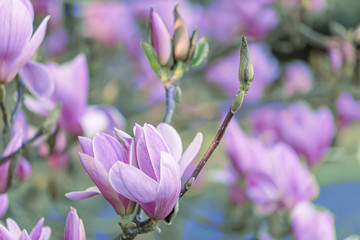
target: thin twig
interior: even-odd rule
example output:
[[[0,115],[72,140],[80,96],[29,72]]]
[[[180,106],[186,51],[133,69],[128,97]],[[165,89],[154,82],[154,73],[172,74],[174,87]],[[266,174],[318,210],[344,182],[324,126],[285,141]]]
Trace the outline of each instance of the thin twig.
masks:
[[[168,123],[168,125],[171,121],[175,110],[175,102],[176,86],[177,85],[173,84],[172,85],[167,88],[168,87],[165,87],[166,95],[166,111],[165,116],[163,122]]]
[[[229,110],[223,122],[222,122],[221,126],[216,135],[214,139],[206,152],[194,171],[193,172],[191,176],[183,186],[179,197],[182,197],[190,188],[192,184],[195,180],[199,174],[202,169],[205,165],[207,161],[210,157],[219,144],[223,136],[230,121],[234,115],[231,111],[232,110]]]
[[[24,89],[24,85],[21,79],[19,79],[17,85],[17,100],[16,105],[12,113],[11,118],[11,122],[13,122],[17,112],[20,106],[22,100]]]

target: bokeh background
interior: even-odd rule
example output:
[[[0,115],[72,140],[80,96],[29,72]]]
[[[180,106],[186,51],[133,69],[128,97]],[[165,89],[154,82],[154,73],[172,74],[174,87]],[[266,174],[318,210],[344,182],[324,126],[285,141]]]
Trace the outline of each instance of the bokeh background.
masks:
[[[90,80],[88,103],[116,106],[126,120],[121,128],[130,133],[135,123],[141,124],[148,123],[155,125],[162,121],[165,111],[165,88],[153,72],[140,47],[140,40],[147,41],[149,13],[151,6],[161,15],[173,33],[173,7],[179,2],[179,10],[191,33],[197,25],[200,36],[205,36],[209,43],[210,50],[207,62],[202,66],[185,74],[179,83],[182,90],[182,101],[176,107],[172,124],[182,137],[184,147],[188,145],[198,130],[204,134],[204,141],[196,162],[205,153],[237,91],[238,81],[237,76],[241,35],[246,34],[255,70],[253,86],[236,118],[245,133],[252,134],[257,131],[252,117],[256,111],[269,104],[281,107],[304,101],[314,109],[325,107],[330,109],[335,123],[335,132],[330,145],[320,163],[310,168],[320,187],[320,193],[315,202],[331,211],[335,218],[336,234],[339,240],[353,234],[360,234],[360,121],[360,103],[351,99],[340,104],[338,98],[345,92],[355,99],[360,99],[360,60],[359,56],[360,36],[360,0],[205,0],[179,1],[165,0],[91,1],[32,0],[36,15],[36,27],[46,15],[51,15],[46,37],[36,56],[37,61],[63,63],[71,60],[80,53],[86,55]],[[31,229],[40,217],[45,216],[45,224],[52,228],[52,239],[62,239],[65,219],[70,206],[75,207],[84,222],[88,239],[110,239],[120,233],[119,218],[108,203],[100,197],[79,201],[72,201],[65,198],[64,194],[70,191],[81,190],[93,185],[76,156],[80,149],[75,136],[68,135],[66,153],[70,157],[66,167],[51,168],[45,158],[37,157],[30,158],[33,168],[33,175],[25,181],[14,180],[12,188],[8,191],[10,204],[5,217],[12,217],[22,228]],[[180,214],[171,226],[161,225],[162,232],[138,236],[138,239],[254,239],[254,233],[243,228],[247,205],[236,204],[229,198],[229,186],[225,177],[231,166],[229,157],[221,144],[211,158],[194,187],[180,203]],[[324,133],[307,132],[309,138],[315,138]],[[29,121],[35,123],[39,118],[31,113]],[[268,116],[264,114],[259,117],[266,122]],[[15,89],[15,82],[8,87]]]

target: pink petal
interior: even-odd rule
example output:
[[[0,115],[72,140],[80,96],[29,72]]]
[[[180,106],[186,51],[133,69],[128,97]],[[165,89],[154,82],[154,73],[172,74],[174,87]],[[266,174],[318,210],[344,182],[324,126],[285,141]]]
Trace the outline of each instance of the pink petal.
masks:
[[[55,106],[57,104],[46,98],[40,98],[36,99],[27,95],[25,95],[25,104],[28,109],[33,112],[43,116],[47,115]]]
[[[83,240],[86,238],[80,238],[81,234],[80,233],[81,222],[77,214],[76,209],[75,209],[71,207],[71,208],[68,214],[65,226],[64,239],[65,240]]]
[[[183,151],[182,147],[182,143],[181,138],[175,129],[171,125],[164,123],[160,123],[157,127],[157,129],[160,133],[164,139],[166,143],[169,148],[170,152],[174,157],[177,160],[175,161],[179,161],[181,159],[182,151]]]
[[[183,174],[186,169],[191,163],[195,158],[199,151],[200,150],[203,138],[203,136],[201,133],[197,133],[196,137],[194,139],[188,147],[184,153],[182,157],[179,162],[179,165],[181,170],[181,174]]]
[[[13,237],[13,238],[17,239],[19,238],[21,234],[21,230],[20,229],[14,220],[10,218],[7,218],[6,221],[7,224],[7,228],[10,233]]]
[[[51,231],[50,227],[43,227],[41,235],[39,239],[40,240],[48,240],[50,239]]]
[[[4,215],[8,208],[8,198],[7,194],[0,194],[0,218]]]
[[[92,140],[90,138],[79,136],[78,139],[83,152],[84,153],[92,157],[94,157],[93,147]]]
[[[117,128],[114,129],[116,136],[117,134],[117,136],[124,144],[127,148],[129,147],[132,141],[132,137],[130,135],[123,131]]]
[[[44,218],[41,218],[33,229],[30,234],[31,239],[36,240],[40,238],[42,231],[44,220]]]
[[[19,157],[15,172],[15,173],[16,178],[23,180],[28,178],[31,176],[32,172],[32,167],[29,161],[23,157]]]
[[[53,93],[55,85],[52,77],[48,68],[43,64],[31,61],[29,61],[20,71],[20,75],[26,86],[27,86],[31,93],[38,97],[47,97],[51,95]]]
[[[5,148],[3,153],[2,153],[1,157],[6,157],[10,155],[15,152],[21,147],[23,139],[22,138],[22,131],[21,131],[19,132],[18,132],[12,137],[10,141]]]
[[[179,196],[181,188],[181,171],[179,166],[177,162],[174,157],[169,154],[165,152],[161,152],[161,168],[160,173],[161,173],[159,185],[156,197],[156,205],[154,217],[157,219],[164,219],[172,210]]]
[[[14,240],[14,239],[10,233],[5,227],[0,224],[0,236],[2,240]]]
[[[34,240],[32,239],[31,239],[26,230],[23,230],[19,238],[17,239],[20,240]]]
[[[126,155],[126,150],[123,146],[118,140],[111,136],[107,134],[101,133],[99,133],[93,138],[94,157],[98,162],[102,164],[107,172],[109,172],[114,163],[121,161],[127,163],[128,163],[127,154]]]
[[[9,74],[7,77],[7,82],[11,81],[25,64],[30,60],[41,43],[45,35],[48,20],[49,20],[50,16],[47,16],[42,22],[34,34],[30,41],[16,61]]]
[[[80,200],[89,198],[95,196],[99,194],[101,194],[100,190],[95,186],[88,188],[84,191],[78,191],[70,192],[64,195],[69,199],[74,200]]]
[[[117,162],[111,169],[109,175],[109,179],[112,186],[118,193],[124,196],[129,199],[139,203],[146,203],[154,201],[156,197],[157,187],[158,189],[158,183],[152,179],[140,170],[130,165],[121,162]]]
[[[6,193],[8,185],[9,177],[10,166],[10,162],[9,160],[4,163],[0,165],[0,193]]]

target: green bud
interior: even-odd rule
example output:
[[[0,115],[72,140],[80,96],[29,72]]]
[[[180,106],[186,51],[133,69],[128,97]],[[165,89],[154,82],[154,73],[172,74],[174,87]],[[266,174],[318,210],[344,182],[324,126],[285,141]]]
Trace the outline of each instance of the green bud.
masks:
[[[173,40],[174,52],[174,56],[176,60],[185,61],[187,58],[189,52],[190,46],[189,32],[185,22],[184,21],[181,17],[177,10],[178,4],[177,4],[174,9],[175,21],[174,25],[174,29],[175,31]]]
[[[198,28],[197,28],[193,31],[192,36],[190,40],[190,46],[189,53],[187,59],[187,60],[191,60],[194,57],[197,45],[196,42],[198,34]]]
[[[238,76],[240,83],[239,87],[239,91],[245,91],[245,93],[247,93],[251,86],[254,76],[254,71],[251,58],[248,47],[247,41],[245,36],[243,34],[242,41],[242,42],[240,50],[240,56],[239,71]]]
[[[239,110],[242,105],[243,101],[244,98],[246,93],[243,91],[239,91],[236,96],[234,100],[233,101],[231,108],[231,113],[234,114]]]
[[[174,99],[176,103],[180,103],[181,101],[182,95],[182,91],[180,87],[178,86],[176,86],[176,90]]]
[[[209,51],[209,45],[206,40],[205,37],[202,37],[199,41],[197,45],[194,53],[191,60],[190,67],[193,68],[197,67],[201,65],[206,61]]]

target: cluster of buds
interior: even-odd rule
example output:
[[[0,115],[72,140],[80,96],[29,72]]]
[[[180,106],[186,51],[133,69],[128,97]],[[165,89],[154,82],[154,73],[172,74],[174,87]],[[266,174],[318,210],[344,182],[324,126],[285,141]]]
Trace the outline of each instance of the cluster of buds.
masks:
[[[194,30],[191,37],[190,37],[188,29],[185,22],[181,17],[177,9],[178,5],[176,5],[174,9],[175,22],[174,25],[174,36],[172,37],[166,24],[159,14],[152,9],[150,13],[150,43],[141,42],[141,46],[145,53],[152,68],[165,85],[167,87],[171,86],[174,83],[187,71],[191,69],[199,66],[204,63],[208,54],[209,48],[208,43],[203,36],[197,43],[197,29]]]

